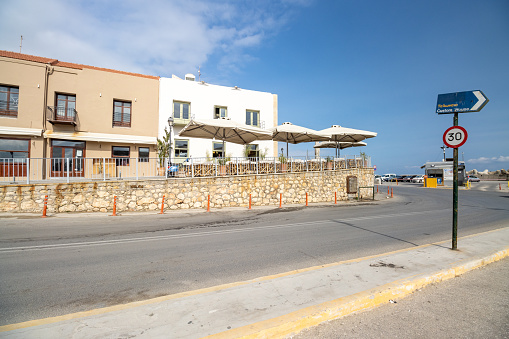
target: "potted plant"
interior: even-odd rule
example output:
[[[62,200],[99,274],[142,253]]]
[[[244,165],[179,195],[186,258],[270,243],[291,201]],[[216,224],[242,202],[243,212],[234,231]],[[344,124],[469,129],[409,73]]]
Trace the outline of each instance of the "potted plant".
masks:
[[[368,157],[366,153],[364,152],[360,152],[360,156],[362,160],[362,167],[364,168],[368,167],[368,159],[367,159]]]
[[[278,159],[281,164],[281,171],[283,172],[287,172],[287,159],[284,155],[283,151],[280,152]]]
[[[325,160],[326,160],[327,168],[327,170],[332,170],[333,168],[333,158],[331,156],[327,156]]]
[[[231,159],[231,154],[228,154],[226,157],[218,159],[219,166],[218,170],[218,174],[224,176],[222,175],[226,175],[226,163],[230,161]]]
[[[262,152],[260,152],[260,160],[264,160],[266,157],[268,153],[268,149],[266,146]]]
[[[249,157],[250,151],[251,151],[249,145],[247,144],[245,144],[243,150],[243,155],[246,159],[246,161]]]
[[[165,127],[164,131],[164,135],[162,139],[157,138],[157,149],[159,161],[158,174],[160,176],[164,176],[165,174],[165,158],[168,156],[170,148],[171,143],[170,136],[170,131]]]

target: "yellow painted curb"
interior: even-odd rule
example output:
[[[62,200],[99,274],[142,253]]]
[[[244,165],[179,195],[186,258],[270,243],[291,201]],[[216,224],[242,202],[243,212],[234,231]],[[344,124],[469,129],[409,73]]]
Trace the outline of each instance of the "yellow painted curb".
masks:
[[[54,317],[32,320],[24,322],[0,326],[0,333],[20,329],[65,321],[129,309],[137,307],[201,294],[223,290],[230,288],[249,284],[255,282],[260,282],[311,271],[329,267],[337,266],[349,263],[353,263],[376,258],[393,254],[405,252],[434,245],[438,245],[450,242],[450,240],[437,242],[393,251],[354,259],[300,269],[244,281],[230,283],[201,289],[169,295],[138,301],[85,311],[68,314]],[[498,231],[506,227],[483,232],[462,237],[458,240],[475,236]],[[343,304],[347,300],[363,293],[358,294],[336,300],[343,300]],[[222,335],[238,330],[234,329],[229,331],[218,334],[216,335]],[[303,327],[306,328],[321,323],[320,322]],[[333,301],[323,304],[334,303],[338,301]],[[505,250],[506,254],[503,257],[507,256],[508,250]],[[308,310],[306,308],[297,312]],[[492,262],[501,259],[501,258],[491,261]],[[354,312],[352,311],[343,315]],[[253,324],[248,327],[257,325]],[[340,314],[338,317],[344,316]],[[255,335],[253,338],[259,337]],[[229,336],[224,337],[229,339]]]
[[[469,262],[454,268],[443,270],[428,276],[419,275],[390,283],[373,289],[306,308],[278,317],[205,337],[206,339],[227,338],[280,338],[294,335],[307,328],[319,325],[324,322],[340,318],[353,313],[370,309],[389,302],[392,299],[400,299],[427,285],[451,279],[471,270],[481,267],[509,256],[509,248],[508,248],[487,257]]]

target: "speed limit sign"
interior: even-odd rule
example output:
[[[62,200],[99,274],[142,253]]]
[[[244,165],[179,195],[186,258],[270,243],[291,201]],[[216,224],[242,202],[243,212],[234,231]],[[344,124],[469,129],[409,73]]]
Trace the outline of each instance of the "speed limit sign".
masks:
[[[446,130],[443,136],[443,141],[445,145],[451,148],[457,148],[461,146],[466,142],[468,135],[467,131],[462,127],[460,126],[452,126]]]

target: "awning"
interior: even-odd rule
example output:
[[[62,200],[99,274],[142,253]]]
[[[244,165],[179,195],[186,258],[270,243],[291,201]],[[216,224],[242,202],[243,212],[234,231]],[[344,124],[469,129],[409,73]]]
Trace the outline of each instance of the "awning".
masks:
[[[26,128],[14,127],[0,126],[0,135],[6,135],[37,136],[41,136],[42,134],[42,129]]]
[[[96,133],[80,132],[68,133],[49,131],[44,132],[44,137],[51,139],[56,139],[73,140],[84,141],[107,142],[115,143],[138,144],[150,144],[154,145],[157,144],[157,137],[140,136],[130,135],[112,134]]]

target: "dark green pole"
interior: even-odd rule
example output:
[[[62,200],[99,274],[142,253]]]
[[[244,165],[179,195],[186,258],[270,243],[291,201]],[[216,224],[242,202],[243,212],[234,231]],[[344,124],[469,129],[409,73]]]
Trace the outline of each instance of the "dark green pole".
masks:
[[[452,250],[457,250],[457,234],[458,212],[458,149],[457,147],[453,149],[453,217],[452,240]],[[454,113],[454,118],[453,125],[458,127],[458,113]]]

